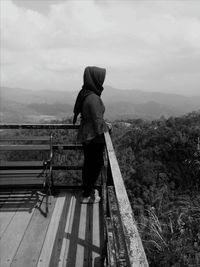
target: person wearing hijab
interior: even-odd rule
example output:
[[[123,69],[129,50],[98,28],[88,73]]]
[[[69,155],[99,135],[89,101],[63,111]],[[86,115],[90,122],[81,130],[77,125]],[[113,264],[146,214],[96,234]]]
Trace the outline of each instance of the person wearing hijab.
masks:
[[[85,68],[83,79],[83,84],[82,88],[78,94],[74,107],[74,113],[73,124],[75,124],[80,113],[81,117],[80,127],[78,131],[78,141],[83,144],[84,159],[84,163],[82,175],[83,187],[83,203],[95,203],[101,201],[97,190],[94,190],[95,183],[97,180],[103,164],[104,137],[103,133],[109,130],[104,118],[105,107],[101,99],[101,95],[103,90],[103,84],[105,79],[106,69],[93,66],[89,66]]]

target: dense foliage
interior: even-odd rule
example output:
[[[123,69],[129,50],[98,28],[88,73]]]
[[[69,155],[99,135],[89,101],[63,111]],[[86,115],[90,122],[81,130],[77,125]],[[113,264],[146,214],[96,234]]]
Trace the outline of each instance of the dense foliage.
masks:
[[[132,206],[139,228],[150,266],[200,266],[200,180],[200,152],[197,146],[200,135],[200,113],[194,112],[179,118],[170,118],[166,120],[162,117],[159,121],[145,122],[139,119],[126,122],[114,123],[113,140],[119,163]]]

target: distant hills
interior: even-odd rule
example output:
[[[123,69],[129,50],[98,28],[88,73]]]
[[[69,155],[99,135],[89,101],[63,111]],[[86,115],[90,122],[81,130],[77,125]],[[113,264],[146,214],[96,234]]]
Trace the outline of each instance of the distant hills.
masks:
[[[148,92],[137,90],[121,90],[113,88],[109,86],[105,86],[105,88],[102,97],[106,107],[106,112],[105,117],[109,120],[133,118],[154,119],[160,118],[162,116],[166,117],[183,115],[183,114],[200,109],[200,96],[189,97],[180,95],[154,92]],[[1,122],[7,122],[11,123],[45,121],[56,119],[61,119],[73,116],[73,106],[78,92],[74,91],[56,91],[46,90],[36,91],[17,88],[1,87],[0,90],[0,116]]]
[[[157,92],[148,92],[137,90],[123,90],[115,89],[111,87],[107,87],[104,93],[103,97],[105,101],[108,105],[107,113],[109,113],[110,107],[111,109],[110,115],[114,115],[117,111],[122,105],[126,106],[126,113],[130,114],[146,119],[154,119],[159,118],[162,116],[168,117],[173,116],[177,116],[182,115],[189,112],[200,109],[200,96],[196,96],[190,97],[174,94],[161,93]],[[122,113],[118,114],[122,116]]]

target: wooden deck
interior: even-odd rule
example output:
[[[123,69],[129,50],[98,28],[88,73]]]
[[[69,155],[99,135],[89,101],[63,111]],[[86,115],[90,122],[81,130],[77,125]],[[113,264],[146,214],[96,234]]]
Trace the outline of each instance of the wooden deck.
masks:
[[[0,267],[12,266],[19,267],[30,267],[35,266],[39,267],[58,266],[76,267],[87,266],[101,266],[103,247],[103,229],[101,204],[81,204],[81,194],[80,190],[61,190],[56,197],[50,197],[49,212],[47,217],[44,216],[45,208],[45,198],[42,202],[42,195],[36,193],[31,191],[8,191],[0,192]]]

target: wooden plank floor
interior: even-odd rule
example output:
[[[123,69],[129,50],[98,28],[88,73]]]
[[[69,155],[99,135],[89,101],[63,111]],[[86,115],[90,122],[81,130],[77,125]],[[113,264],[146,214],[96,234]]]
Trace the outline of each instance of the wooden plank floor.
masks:
[[[50,197],[49,213],[47,217],[44,216],[45,208],[45,198],[42,202],[42,196],[30,191],[23,191],[19,192],[10,191],[0,192],[0,267],[6,267],[11,266],[17,267],[42,266],[46,267],[50,266],[54,267],[58,266],[77,267],[101,266],[102,262],[103,248],[103,231],[101,203],[95,204],[81,204],[81,190],[67,190],[65,191],[60,191],[56,197]]]

